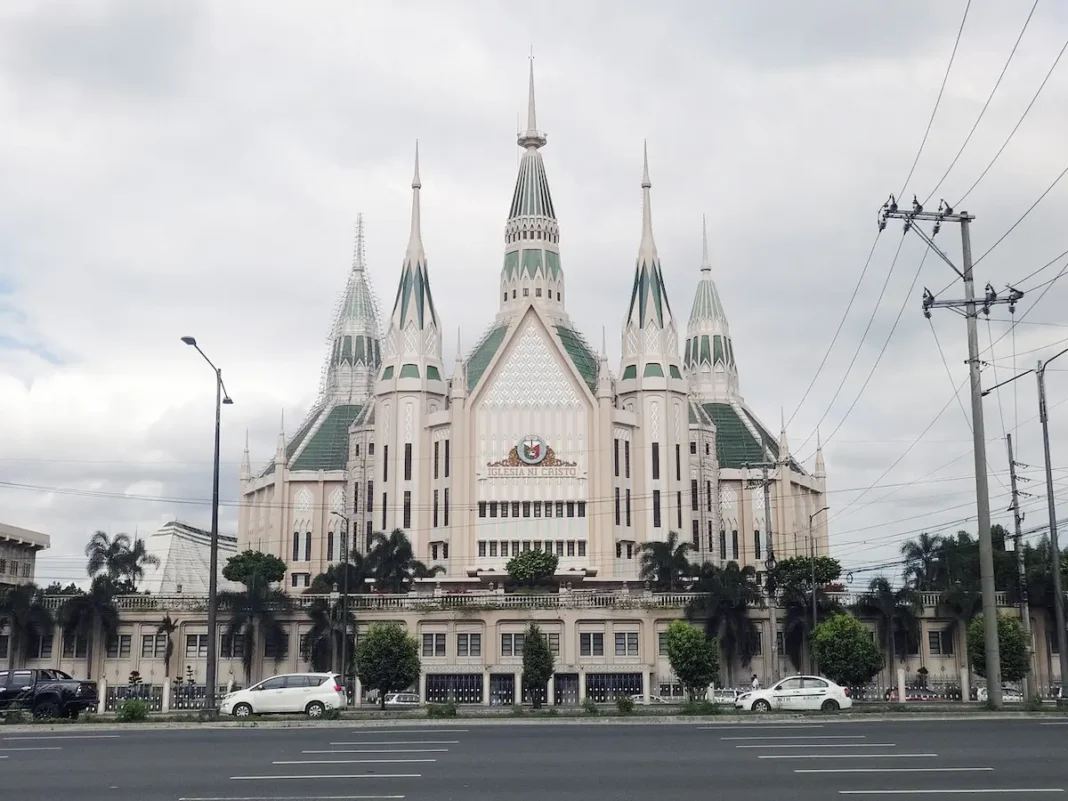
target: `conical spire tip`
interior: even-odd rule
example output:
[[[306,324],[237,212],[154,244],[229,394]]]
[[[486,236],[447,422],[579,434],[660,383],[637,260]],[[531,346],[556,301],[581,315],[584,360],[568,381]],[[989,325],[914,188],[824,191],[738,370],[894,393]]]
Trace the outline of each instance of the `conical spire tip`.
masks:
[[[415,161],[414,174],[412,184],[412,189],[417,189],[421,188],[421,184],[419,168],[419,147],[418,140],[415,141]]]
[[[651,188],[651,183],[649,175],[647,148],[647,140],[643,140],[643,169],[642,188]]]
[[[706,215],[702,214],[702,255],[701,270],[705,272],[711,271],[708,247],[707,226]]]

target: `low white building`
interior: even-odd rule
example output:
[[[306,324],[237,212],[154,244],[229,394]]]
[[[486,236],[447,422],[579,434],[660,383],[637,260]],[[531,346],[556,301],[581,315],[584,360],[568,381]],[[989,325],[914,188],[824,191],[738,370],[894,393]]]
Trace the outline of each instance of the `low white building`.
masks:
[[[144,578],[138,583],[138,590],[156,595],[169,595],[188,594],[202,596],[208,594],[211,533],[179,521],[170,521],[145,540],[147,552],[159,559],[159,566],[146,566]],[[237,537],[219,532],[218,536],[219,552],[218,565],[219,569],[218,590],[240,590],[241,586],[224,580],[221,572],[228,558],[237,553]]]
[[[0,523],[0,587],[29,583],[34,580],[36,558],[37,552],[51,547],[49,535],[6,524]]]

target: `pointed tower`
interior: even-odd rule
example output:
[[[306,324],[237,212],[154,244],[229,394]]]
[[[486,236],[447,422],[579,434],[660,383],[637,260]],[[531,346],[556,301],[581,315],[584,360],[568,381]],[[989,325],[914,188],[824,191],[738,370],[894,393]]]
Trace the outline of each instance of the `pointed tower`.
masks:
[[[428,416],[446,409],[448,386],[443,377],[440,328],[432,296],[421,232],[419,152],[417,144],[412,189],[411,229],[386,339],[381,372],[376,388],[374,423],[374,530],[402,529],[408,534],[417,558],[427,560],[429,539],[431,535],[431,505],[424,499],[430,496],[430,435],[427,423]]]
[[[727,318],[714,281],[708,251],[707,227],[703,218],[703,246],[700,278],[687,328],[687,336],[683,357],[693,392],[703,402],[740,400],[738,374]]]
[[[427,263],[421,236],[421,226],[419,152],[416,144],[410,235],[402,267],[401,275],[386,338],[382,380],[399,379],[421,379],[442,380],[441,347],[439,325],[428,276]]]
[[[518,135],[517,143],[524,151],[520,162],[517,180],[506,226],[504,263],[501,275],[501,302],[499,318],[508,317],[531,302],[554,317],[566,318],[564,281],[559,252],[559,231],[540,148],[547,143],[546,135],[537,128],[534,86],[533,63],[531,59],[528,92],[527,128]]]
[[[326,372],[324,394],[328,402],[343,404],[364,404],[373,392],[374,381],[381,363],[381,331],[378,311],[366,271],[364,248],[363,218],[361,213],[357,219],[353,261],[342,302],[335,319],[331,334],[331,353]]]
[[[645,379],[659,380],[661,387],[664,379],[682,380],[681,363],[678,354],[678,338],[677,327],[669,302],[653,234],[651,216],[650,182],[646,149],[643,161],[643,226],[634,276],[630,306],[624,323],[622,349],[623,354],[621,380],[641,382]]]

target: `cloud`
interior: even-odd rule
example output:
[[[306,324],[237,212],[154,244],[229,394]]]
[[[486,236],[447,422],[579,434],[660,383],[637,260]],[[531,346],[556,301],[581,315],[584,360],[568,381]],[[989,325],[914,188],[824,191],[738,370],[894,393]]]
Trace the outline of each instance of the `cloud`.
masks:
[[[0,337],[0,501],[9,522],[51,532],[55,546],[42,578],[75,570],[85,536],[95,529],[149,531],[174,515],[205,526],[209,512],[213,408],[211,375],[178,338],[193,333],[222,368],[236,403],[224,412],[223,527],[234,531],[237,471],[247,427],[255,467],[271,457],[283,407],[291,430],[315,398],[334,303],[345,282],[355,212],[365,212],[370,272],[382,299],[391,300],[407,234],[412,147],[421,140],[424,238],[449,361],[456,326],[468,348],[493,318],[505,216],[515,177],[515,113],[524,108],[527,43],[535,45],[539,123],[550,135],[544,154],[560,222],[571,315],[594,343],[604,327],[615,364],[640,230],[641,146],[648,139],[655,229],[673,310],[685,319],[698,276],[701,214],[707,212],[715,275],[730,319],[745,398],[772,429],[783,413],[796,455],[811,458],[817,425],[827,447],[833,541],[853,567],[893,560],[907,531],[969,517],[970,435],[951,388],[966,377],[963,321],[946,311],[925,322],[918,309],[921,289],[941,290],[954,276],[937,257],[922,258],[919,240],[895,227],[883,234],[834,348],[803,404],[793,415],[834,334],[876,235],[875,210],[904,180],[928,121],[964,8],[905,1],[892,15],[850,3],[681,3],[655,9],[643,3],[545,3],[539,16],[507,5],[318,2],[301,10],[249,2],[162,5],[96,0],[72,8],[18,1],[0,8]],[[1068,120],[1068,66],[1059,68],[1001,158],[968,199],[976,255],[993,246],[1068,163],[1062,132]],[[1026,8],[975,0],[939,110],[905,200],[934,188],[974,122],[1022,25]],[[1068,33],[1068,14],[1042,4],[976,134],[936,195],[955,203],[993,156],[1030,100]],[[1068,194],[1060,185],[977,267],[978,285],[1014,282],[1068,247],[1059,233]],[[1024,464],[1041,465],[1033,380],[1028,376],[985,402],[994,519],[1005,522],[1003,417]],[[1056,283],[1021,326],[984,354],[984,383],[991,384],[1023,369],[1061,338],[1067,281]],[[1054,463],[1067,466],[1068,406],[1051,407]],[[1068,398],[1064,373],[1049,372],[1050,405]],[[958,259],[958,233],[947,225],[937,241]],[[1003,307],[988,326],[995,340],[1010,329]],[[1056,275],[1059,264],[1025,282],[1025,291]]]

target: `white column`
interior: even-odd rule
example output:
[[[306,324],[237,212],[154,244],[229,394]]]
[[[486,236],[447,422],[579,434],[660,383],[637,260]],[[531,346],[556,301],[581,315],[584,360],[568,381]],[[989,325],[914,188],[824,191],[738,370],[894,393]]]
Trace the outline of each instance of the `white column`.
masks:
[[[648,706],[650,701],[650,675],[647,670],[643,670],[642,675],[642,684],[643,704]]]
[[[549,678],[546,688],[546,706],[555,706],[555,674]]]
[[[359,678],[357,676],[354,680],[354,706],[359,707],[362,705],[362,684]]]
[[[483,672],[483,697],[482,706],[490,706],[490,673],[488,669]]]
[[[962,701],[965,702],[970,701],[970,691],[969,672],[966,665],[961,667],[961,685]]]
[[[105,677],[102,676],[97,683],[98,693],[98,707],[97,711],[99,715],[105,711],[107,692],[107,681]]]
[[[162,713],[167,713],[170,711],[171,703],[172,683],[171,679],[168,677],[164,679],[162,687],[161,710]]]
[[[584,667],[579,670],[579,696],[578,701],[580,704],[586,700],[586,671]]]
[[[897,683],[898,703],[905,703],[907,699],[906,697],[905,670],[904,668],[897,668]]]

